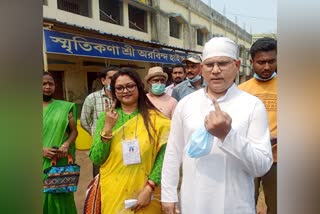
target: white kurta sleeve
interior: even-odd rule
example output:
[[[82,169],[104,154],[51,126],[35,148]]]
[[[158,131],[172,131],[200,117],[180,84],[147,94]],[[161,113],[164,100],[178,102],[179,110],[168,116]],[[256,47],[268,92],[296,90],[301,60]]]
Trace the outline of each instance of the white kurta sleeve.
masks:
[[[177,189],[179,181],[179,170],[182,160],[184,145],[184,140],[181,116],[181,109],[178,104],[173,116],[171,123],[171,128],[168,141],[164,158],[162,170],[161,187],[161,202],[177,202],[178,200]]]
[[[270,140],[270,134],[268,124],[268,120],[267,113],[264,106],[261,101],[256,102],[250,117],[249,119],[248,130],[246,135],[234,129],[230,130],[223,143],[219,142],[219,147],[227,154],[231,155],[240,160],[243,165],[245,170],[251,175],[255,177],[260,177],[264,175],[270,168],[273,162],[272,158],[272,154]]]

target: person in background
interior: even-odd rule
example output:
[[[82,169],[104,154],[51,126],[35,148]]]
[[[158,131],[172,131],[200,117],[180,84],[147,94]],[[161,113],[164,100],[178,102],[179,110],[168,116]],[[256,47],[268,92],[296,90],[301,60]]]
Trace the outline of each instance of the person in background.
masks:
[[[110,89],[110,84],[112,76],[120,69],[116,67],[108,67],[101,70],[99,77],[101,82],[104,86],[101,90],[94,92],[90,94],[86,97],[83,105],[81,114],[80,119],[81,127],[92,136],[94,136],[97,121],[99,116],[102,112],[106,111],[106,103],[109,108],[112,104],[113,100]],[[99,173],[99,167],[93,164],[93,178]]]
[[[201,58],[198,54],[193,56],[189,57],[182,62],[186,62],[186,80],[182,82],[173,89],[172,94],[171,96],[177,100],[179,102],[182,98],[191,93],[198,90],[199,89],[205,87],[205,84],[201,75],[200,62],[201,64]]]
[[[92,82],[91,92],[94,92],[102,89],[103,87],[103,85],[100,78],[100,73],[97,73],[96,80],[95,78]]]
[[[175,108],[177,103],[177,101],[173,98],[167,94],[165,92],[165,84],[168,78],[168,76],[163,70],[161,67],[153,67],[148,70],[148,74],[145,77],[145,81],[147,82],[148,90],[147,96],[154,106],[158,109],[166,116],[171,119]]]
[[[101,210],[102,214],[120,213],[126,210],[124,201],[130,199],[136,199],[132,207],[128,208],[137,213],[144,214],[160,214],[161,210],[159,185],[161,181],[162,164],[170,128],[170,120],[159,111],[156,108],[147,97],[145,93],[142,81],[137,73],[128,69],[121,69],[112,77],[111,84],[111,91],[113,96],[116,100],[113,105],[100,115],[97,125],[89,155],[94,164],[100,165]]]
[[[53,158],[57,158],[57,166],[62,166],[68,164],[67,155],[70,153],[75,161],[75,141],[78,134],[76,126],[76,107],[74,103],[54,99],[53,95],[55,91],[55,82],[51,73],[47,72],[43,72],[43,84],[42,88],[43,92],[43,126],[42,130],[43,148],[42,147],[43,155],[43,161],[42,166],[43,170],[51,166],[51,162]],[[73,193],[43,193],[43,214],[76,214],[77,212]],[[43,174],[43,180],[46,180],[46,174]]]
[[[262,177],[256,179],[255,182],[255,198],[257,203],[259,194],[260,182],[264,192],[265,200],[267,207],[267,214],[277,214],[277,88],[277,42],[275,39],[266,37],[257,40],[252,46],[250,50],[251,57],[250,61],[253,69],[254,74],[253,78],[239,85],[238,88],[251,94],[256,96],[262,100],[268,113],[269,128],[274,162],[269,172]]]
[[[202,213],[211,214],[255,214],[254,191],[254,178],[264,175],[270,168],[272,164],[272,156],[268,124],[267,113],[263,103],[256,97],[238,89],[234,82],[235,77],[239,74],[240,62],[238,55],[238,47],[235,42],[225,37],[214,37],[206,43],[203,50],[202,75],[207,86],[185,97],[178,103],[174,113],[169,137],[163,164],[161,186],[161,197],[163,212],[167,214],[176,213],[176,204],[178,200],[177,188],[179,179],[179,167],[182,163],[183,176],[180,195],[181,213],[186,214]]]
[[[172,92],[175,87],[180,83],[184,81],[186,76],[185,69],[185,67],[181,64],[176,64],[173,68],[171,74],[171,78],[173,83],[166,87],[165,91],[170,97],[172,94]]]

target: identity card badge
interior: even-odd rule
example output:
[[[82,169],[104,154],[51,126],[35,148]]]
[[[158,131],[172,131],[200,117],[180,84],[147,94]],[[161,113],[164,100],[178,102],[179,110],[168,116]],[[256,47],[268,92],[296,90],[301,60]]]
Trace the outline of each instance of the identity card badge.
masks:
[[[139,143],[137,139],[132,139],[134,140],[126,140],[122,141],[123,159],[123,161],[124,165],[128,165],[140,163],[141,161],[140,156],[140,152]]]

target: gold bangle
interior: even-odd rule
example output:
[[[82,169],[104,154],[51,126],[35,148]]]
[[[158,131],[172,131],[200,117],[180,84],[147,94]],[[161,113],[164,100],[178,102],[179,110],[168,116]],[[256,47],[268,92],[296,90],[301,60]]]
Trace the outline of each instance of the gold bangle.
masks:
[[[100,135],[101,137],[107,140],[111,140],[113,136],[111,135],[107,136],[103,135],[102,131],[101,130]]]

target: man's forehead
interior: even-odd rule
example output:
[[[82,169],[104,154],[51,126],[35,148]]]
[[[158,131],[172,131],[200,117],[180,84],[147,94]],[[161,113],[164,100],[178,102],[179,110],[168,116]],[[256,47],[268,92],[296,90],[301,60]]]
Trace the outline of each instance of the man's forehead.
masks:
[[[194,63],[190,61],[186,61],[186,65],[189,66],[200,65],[200,63]]]
[[[182,67],[175,67],[177,68],[173,68],[173,72],[183,72],[184,71]]]
[[[277,56],[277,52],[274,50],[270,50],[272,51],[259,51],[255,54],[254,58],[269,58],[267,59],[272,58],[276,58]]]
[[[224,60],[234,60],[230,57],[224,56],[214,56],[216,57],[211,57],[206,59],[204,62],[206,62],[211,61],[209,62],[213,61],[212,62]]]
[[[118,71],[114,70],[110,70],[109,72],[108,70],[107,76],[112,76]]]
[[[164,77],[161,75],[157,76],[155,76],[151,78],[150,79],[150,80],[159,79],[164,79],[165,81],[165,77]]]

